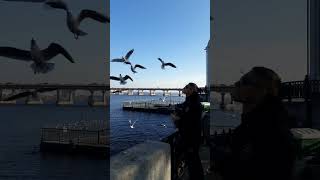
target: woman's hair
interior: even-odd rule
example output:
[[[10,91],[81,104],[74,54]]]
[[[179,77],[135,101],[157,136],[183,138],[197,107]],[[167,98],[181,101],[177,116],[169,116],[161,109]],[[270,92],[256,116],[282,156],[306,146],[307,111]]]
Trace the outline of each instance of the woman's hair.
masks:
[[[189,87],[188,88],[192,89],[193,92],[198,93],[198,86],[194,83],[191,82],[189,83],[185,86],[185,88]]]
[[[251,74],[252,72],[252,76],[249,77],[252,78],[253,78],[256,86],[267,90],[267,94],[275,96],[277,96],[279,95],[279,91],[281,84],[281,80],[279,76],[272,70],[264,67],[253,67],[250,72]]]

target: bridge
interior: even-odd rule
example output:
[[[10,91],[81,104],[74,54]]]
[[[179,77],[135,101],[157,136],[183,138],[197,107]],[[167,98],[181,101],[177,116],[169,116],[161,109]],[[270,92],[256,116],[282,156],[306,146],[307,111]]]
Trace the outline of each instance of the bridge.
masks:
[[[38,84],[24,84],[4,83],[0,83],[0,104],[16,104],[16,101],[2,101],[4,95],[3,91],[12,91],[9,93],[7,93],[7,96],[11,96],[22,92],[44,88],[50,88],[55,89],[56,99],[56,105],[74,105],[75,103],[76,92],[80,90],[89,92],[88,98],[87,96],[88,105],[93,106],[107,106],[109,103],[108,97],[110,96],[108,92],[106,96],[106,92],[110,90],[110,86],[106,84],[50,84],[46,83]],[[25,104],[43,104],[41,97],[35,99],[30,96],[25,99]],[[95,92],[101,92],[101,100],[95,100]]]

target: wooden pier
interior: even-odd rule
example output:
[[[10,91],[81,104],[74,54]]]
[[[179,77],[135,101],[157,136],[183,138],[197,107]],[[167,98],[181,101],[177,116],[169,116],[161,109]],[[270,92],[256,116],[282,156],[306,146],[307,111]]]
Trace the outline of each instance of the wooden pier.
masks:
[[[41,137],[40,150],[43,152],[55,152],[73,154],[84,154],[98,156],[107,158],[109,154],[109,144],[108,137],[106,129],[96,130],[84,130],[61,128],[62,129],[54,128],[41,128]]]
[[[181,103],[180,101],[169,101],[165,102],[157,100],[151,100],[149,101],[127,101],[123,103],[123,110],[133,111],[148,112],[152,113],[169,114],[173,112],[176,104]]]

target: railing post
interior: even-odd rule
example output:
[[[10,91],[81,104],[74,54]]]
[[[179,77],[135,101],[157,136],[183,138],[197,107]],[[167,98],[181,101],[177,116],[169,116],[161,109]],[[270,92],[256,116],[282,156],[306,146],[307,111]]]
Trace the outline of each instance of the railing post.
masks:
[[[100,144],[100,131],[98,131],[98,144]]]
[[[311,91],[310,83],[308,75],[306,75],[303,83],[304,95],[305,102],[306,106],[306,118],[305,127],[313,128],[312,127],[312,103],[311,94],[310,89]]]

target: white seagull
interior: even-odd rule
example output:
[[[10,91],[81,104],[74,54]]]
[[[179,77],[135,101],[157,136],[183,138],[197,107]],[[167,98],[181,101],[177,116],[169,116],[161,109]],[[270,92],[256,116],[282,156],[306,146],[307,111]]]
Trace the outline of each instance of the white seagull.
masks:
[[[79,28],[80,24],[84,19],[88,18],[104,23],[110,22],[110,18],[102,14],[92,10],[84,9],[83,9],[77,17],[74,17],[67,5],[63,0],[53,0],[49,1],[46,1],[45,4],[53,8],[65,10],[67,14],[67,25],[71,33],[72,32],[74,35],[75,39],[78,39],[80,35],[81,36],[84,36],[89,34],[83,31]]]
[[[161,124],[159,125],[163,127],[166,128],[166,125],[164,124]]]
[[[122,62],[126,64],[131,64],[129,61],[129,59],[131,55],[134,51],[134,49],[132,49],[128,52],[127,53],[123,58],[123,56],[120,58],[116,58],[111,60],[111,62]]]
[[[33,69],[34,73],[34,74],[39,73],[46,73],[54,69],[54,63],[48,63],[46,62],[50,60],[59,54],[61,54],[66,58],[72,63],[74,63],[74,61],[70,54],[60,45],[55,43],[51,43],[46,49],[40,50],[40,49],[36,43],[36,42],[32,37],[31,43],[31,47],[29,51],[25,50],[21,50],[16,48],[10,47],[0,47],[0,56],[1,56],[14,59],[26,61],[33,61],[33,63],[29,66]]]
[[[138,72],[134,70],[137,68],[146,69],[144,66],[137,64],[136,64],[133,66],[129,61],[128,65],[129,63],[131,67],[131,71],[134,73],[136,73]]]
[[[160,58],[157,59],[162,63],[161,66],[162,69],[165,69],[165,66],[170,66],[174,68],[176,68],[176,66],[174,64],[170,63],[166,63]]]
[[[158,99],[162,101],[162,102],[166,102],[166,96],[163,98]]]
[[[130,128],[134,128],[134,124],[138,121],[137,120],[132,123],[131,120],[129,120]]]
[[[111,76],[110,77],[111,80],[116,80],[121,82],[119,83],[123,85],[127,83],[126,80],[129,79],[132,81],[134,80],[128,75],[127,75],[123,77],[122,76],[120,73],[119,77]]]

